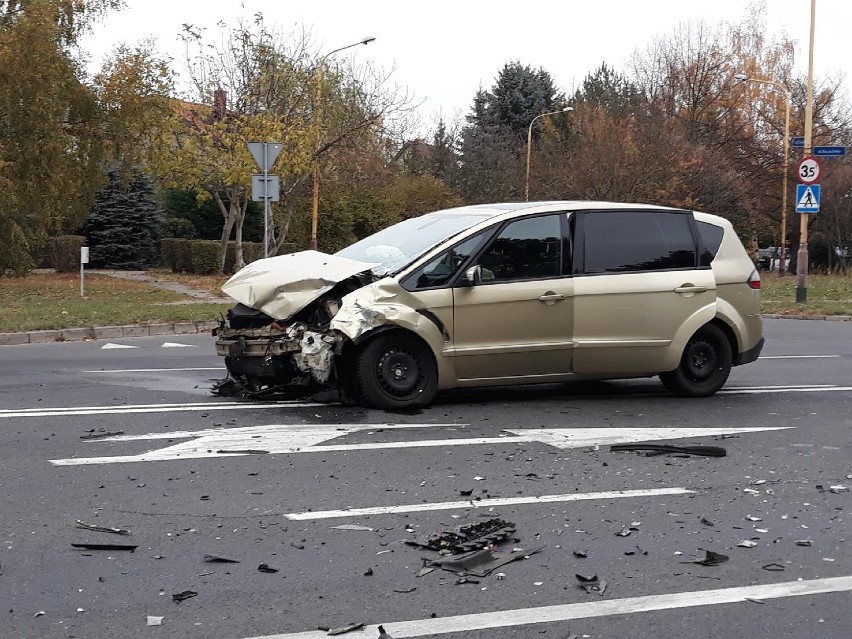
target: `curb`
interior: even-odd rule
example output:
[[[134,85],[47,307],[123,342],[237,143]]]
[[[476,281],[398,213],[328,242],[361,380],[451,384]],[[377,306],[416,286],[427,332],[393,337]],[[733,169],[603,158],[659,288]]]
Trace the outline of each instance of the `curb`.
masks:
[[[87,341],[105,339],[115,339],[129,337],[209,333],[212,329],[219,325],[217,321],[210,322],[183,322],[117,326],[82,328],[73,328],[54,330],[46,330],[12,333],[0,333],[0,346],[8,345],[38,344],[60,342]]]
[[[9,345],[38,344],[58,342],[87,341],[133,337],[207,333],[219,325],[217,321],[209,322],[185,322],[82,328],[74,328],[11,333],[0,333],[0,346]],[[852,321],[852,315],[806,315],[762,314],[763,319],[842,321]]]

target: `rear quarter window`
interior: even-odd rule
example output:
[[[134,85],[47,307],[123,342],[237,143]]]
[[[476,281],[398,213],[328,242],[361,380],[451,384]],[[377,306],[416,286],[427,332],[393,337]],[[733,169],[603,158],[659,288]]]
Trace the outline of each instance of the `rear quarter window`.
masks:
[[[720,227],[710,223],[700,221],[696,221],[701,243],[699,266],[709,266],[718,253],[724,234],[724,230]]]

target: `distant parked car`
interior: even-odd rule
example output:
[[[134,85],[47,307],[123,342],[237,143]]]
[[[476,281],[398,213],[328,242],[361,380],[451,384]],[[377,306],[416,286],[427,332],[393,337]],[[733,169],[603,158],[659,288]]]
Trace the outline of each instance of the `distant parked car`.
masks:
[[[760,277],[728,220],[705,213],[634,204],[569,201],[480,205],[444,210],[400,222],[331,255],[310,251],[255,261],[233,276],[222,289],[239,303],[229,312],[227,321],[215,332],[217,353],[224,357],[233,384],[255,398],[282,392],[311,393],[323,388],[337,388],[343,397],[370,407],[393,409],[429,405],[438,389],[659,375],[664,385],[679,396],[708,396],[725,384],[732,367],[756,360],[764,343],[759,312]]]

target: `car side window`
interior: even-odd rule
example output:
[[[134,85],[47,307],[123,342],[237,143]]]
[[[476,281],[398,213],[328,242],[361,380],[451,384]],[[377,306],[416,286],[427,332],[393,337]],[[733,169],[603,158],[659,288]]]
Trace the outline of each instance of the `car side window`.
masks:
[[[603,211],[583,214],[583,272],[587,274],[633,272],[680,269],[693,269],[697,267],[696,245],[689,216],[680,212],[614,211]]]
[[[445,251],[432,260],[415,271],[402,282],[402,286],[407,290],[418,290],[446,286],[456,274],[464,263],[475,253],[480,249],[488,234],[480,233]]]
[[[481,267],[482,283],[551,278],[560,277],[561,271],[563,242],[562,238],[561,221],[562,213],[517,220],[509,223],[480,257],[477,262]]]

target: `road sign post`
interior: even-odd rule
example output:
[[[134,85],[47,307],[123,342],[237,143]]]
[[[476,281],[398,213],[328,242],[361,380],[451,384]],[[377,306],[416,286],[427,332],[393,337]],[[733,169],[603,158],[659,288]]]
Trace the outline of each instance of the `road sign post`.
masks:
[[[268,258],[269,246],[269,231],[270,201],[274,201],[278,201],[278,176],[270,176],[268,171],[278,156],[283,146],[281,143],[261,142],[248,142],[248,147],[254,158],[263,172],[262,176],[253,176],[253,200],[257,201],[261,200],[260,193],[255,198],[255,177],[262,177],[263,191],[262,199],[264,203],[264,258]],[[276,189],[275,194],[275,199],[271,200],[270,187],[270,177],[275,178],[274,185]]]
[[[821,188],[819,184],[798,184],[796,191],[796,212],[803,214],[815,214],[819,212],[820,208],[820,204]]]
[[[89,262],[89,247],[85,246],[80,248],[80,296],[84,298],[84,265]]]

